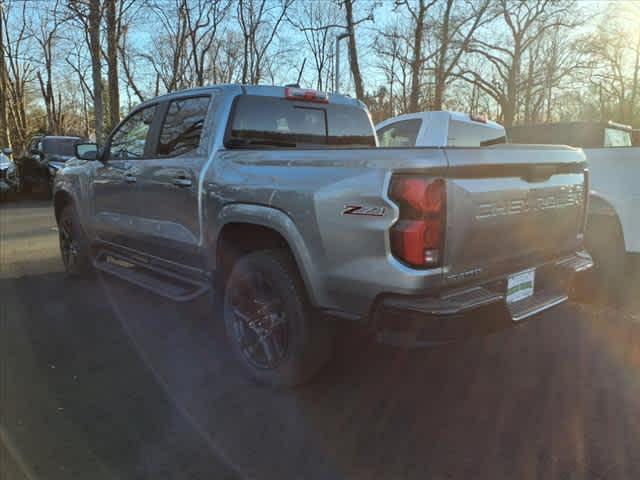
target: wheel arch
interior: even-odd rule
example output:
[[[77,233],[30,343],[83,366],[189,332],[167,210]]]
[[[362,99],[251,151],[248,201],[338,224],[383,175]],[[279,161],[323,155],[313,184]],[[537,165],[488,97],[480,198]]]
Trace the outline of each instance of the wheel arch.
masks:
[[[223,244],[227,242],[241,253],[263,249],[282,248],[288,250],[292,257],[305,287],[310,302],[314,305],[318,305],[320,300],[317,295],[318,280],[315,267],[301,235],[293,220],[283,211],[267,206],[248,204],[233,204],[225,207],[221,210],[213,227],[208,233],[208,245],[214,270],[222,272],[229,268],[225,265],[223,254]]]
[[[75,200],[72,194],[65,190],[59,190],[55,192],[53,199],[54,211],[56,222],[58,222],[60,214],[65,207],[70,204],[74,204]]]
[[[623,244],[626,248],[625,232],[619,215],[612,202],[599,192],[591,191],[589,197],[587,228],[589,227],[589,223],[596,220],[599,217],[607,217],[616,220]]]

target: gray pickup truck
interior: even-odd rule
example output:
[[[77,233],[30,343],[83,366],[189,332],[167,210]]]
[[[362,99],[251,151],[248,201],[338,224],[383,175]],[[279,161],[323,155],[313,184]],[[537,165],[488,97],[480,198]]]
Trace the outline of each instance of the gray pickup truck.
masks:
[[[447,325],[459,325],[461,314],[491,304],[503,305],[512,323],[565,301],[572,275],[593,265],[583,246],[587,172],[581,150],[564,147],[502,145],[482,148],[378,148],[375,131],[364,104],[348,97],[289,87],[224,85],[189,90],[156,98],[137,107],[111,134],[103,146],[78,143],[75,156],[55,177],[54,202],[62,256],[67,273],[75,275],[98,269],[177,301],[188,301],[212,289],[223,294],[225,328],[234,354],[252,376],[267,384],[294,385],[308,380],[331,357],[330,317],[367,321],[384,341],[398,343],[450,340]],[[462,316],[474,322],[488,316]]]

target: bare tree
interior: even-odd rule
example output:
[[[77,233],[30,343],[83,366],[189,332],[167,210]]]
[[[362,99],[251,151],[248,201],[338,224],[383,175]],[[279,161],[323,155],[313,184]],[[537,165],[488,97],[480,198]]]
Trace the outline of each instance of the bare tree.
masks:
[[[438,15],[437,23],[438,39],[439,43],[435,57],[434,74],[434,98],[431,106],[432,110],[442,110],[446,88],[453,77],[453,73],[457,68],[464,53],[468,48],[478,28],[496,17],[490,11],[491,0],[466,0],[462,1],[446,0],[441,14]]]
[[[207,54],[218,39],[218,31],[231,5],[230,0],[197,0],[193,6],[186,9],[185,13],[188,30],[188,36],[190,44],[190,50],[191,64],[193,65],[196,86],[204,86],[207,67],[206,62]]]
[[[29,117],[27,113],[27,100],[29,83],[34,79],[34,68],[32,60],[28,53],[32,48],[30,33],[31,27],[26,2],[24,2],[17,11],[10,5],[0,11],[0,22],[2,22],[4,59],[7,67],[5,81],[8,89],[3,92],[7,102],[8,128],[12,137],[12,145],[18,145],[20,150],[24,149],[29,133]],[[21,19],[10,28],[9,19],[13,11],[16,19]]]
[[[410,14],[411,30],[411,37],[406,39],[411,46],[412,51],[409,66],[411,73],[411,88],[409,96],[409,101],[408,112],[418,112],[421,108],[420,101],[423,94],[423,74],[425,62],[434,56],[434,52],[426,58],[424,54],[424,45],[427,14],[429,10],[439,1],[437,0],[419,0],[415,1],[407,0],[396,0],[395,9],[398,10],[403,9]]]
[[[2,95],[0,95],[0,146],[11,147],[11,139],[8,120],[8,77],[5,56],[6,56],[5,52],[4,17],[4,4],[0,1],[0,91],[2,91]]]
[[[266,54],[276,38],[278,30],[294,0],[281,0],[277,2],[266,0],[237,0],[237,16],[243,40],[243,54],[242,83],[258,84],[263,76],[263,69]]]
[[[94,129],[97,142],[101,142],[104,138],[104,118],[105,114],[104,101],[104,93],[102,69],[101,26],[103,14],[103,5],[100,0],[68,0],[69,18],[73,20],[83,29],[86,43],[91,63],[92,90],[94,121]]]
[[[107,41],[107,75],[109,106],[109,129],[113,128],[120,121],[120,97],[118,67],[118,46],[120,33],[119,20],[117,13],[117,3],[122,4],[122,2],[117,0],[105,0],[106,39]]]
[[[349,58],[350,67],[355,89],[356,96],[359,100],[364,98],[364,87],[361,73],[359,63],[357,45],[355,33],[355,27],[364,20],[373,20],[372,14],[361,20],[354,20],[354,16],[353,9],[355,0],[342,0],[342,4],[345,10],[346,28],[348,34]]]
[[[55,57],[55,49],[59,39],[59,30],[65,22],[65,19],[61,18],[59,10],[59,0],[55,0],[51,9],[44,9],[41,14],[38,26],[34,29],[33,36],[40,47],[42,52],[42,64],[44,68],[44,79],[40,69],[36,73],[42,96],[45,104],[47,123],[47,132],[51,134],[60,134],[62,130],[61,94],[54,92],[53,82],[54,84],[53,72]]]
[[[132,56],[130,53],[130,49],[128,45],[128,26],[124,26],[122,30],[121,41],[118,46],[121,62],[127,85],[133,92],[139,102],[143,102],[145,98],[141,90],[138,85],[132,62]]]
[[[506,28],[507,36],[492,41],[475,38],[465,50],[470,53],[481,56],[487,61],[496,77],[494,81],[481,74],[468,68],[463,69],[457,76],[475,84],[494,99],[501,106],[502,120],[506,126],[511,126],[516,119],[521,87],[521,70],[523,57],[541,35],[554,28],[565,28],[576,26],[579,21],[573,1],[531,0],[499,0],[500,16]],[[495,26],[491,26],[490,36],[495,38]]]
[[[385,30],[378,30],[374,43],[374,48],[378,55],[377,68],[384,74],[388,87],[388,110],[387,115],[391,117],[399,113],[406,113],[409,109],[409,92],[411,87],[410,82],[411,77],[409,60],[411,47],[402,34],[403,25],[399,24],[389,25]]]
[[[339,25],[339,12],[333,2],[298,2],[299,8],[288,17],[289,22],[303,34],[306,44],[313,56],[315,71],[315,87],[319,90],[324,90],[330,88],[333,71],[334,48],[335,44],[334,33],[336,29],[343,29],[344,25]]]
[[[100,28],[102,12],[100,0],[89,0],[88,25],[89,42],[92,68],[93,93],[94,101],[94,117],[96,141],[101,142],[104,137],[104,115],[103,92],[102,74]]]

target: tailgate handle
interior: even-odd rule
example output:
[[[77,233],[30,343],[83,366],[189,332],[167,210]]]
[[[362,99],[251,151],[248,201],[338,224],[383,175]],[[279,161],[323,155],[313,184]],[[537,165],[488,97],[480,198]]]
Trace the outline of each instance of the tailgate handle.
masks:
[[[525,174],[521,177],[528,182],[532,183],[539,182],[543,182],[547,180],[556,173],[556,166],[542,165],[537,165],[533,166],[530,166]]]

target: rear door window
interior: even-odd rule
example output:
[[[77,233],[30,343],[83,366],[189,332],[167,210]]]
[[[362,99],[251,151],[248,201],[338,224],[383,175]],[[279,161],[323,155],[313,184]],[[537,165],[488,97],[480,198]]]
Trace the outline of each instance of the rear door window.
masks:
[[[204,123],[206,118],[210,100],[210,96],[202,96],[171,101],[161,130],[157,151],[157,155],[161,157],[181,155],[197,149],[200,145]]]
[[[422,122],[420,119],[412,119],[395,122],[382,128],[378,131],[378,136],[381,147],[414,147],[416,143],[417,138]]]
[[[225,143],[229,147],[279,147],[283,148],[306,147],[375,147],[375,138],[369,117],[365,110],[356,106],[329,104],[317,104],[293,101],[281,98],[252,95],[244,95],[239,97],[236,103],[229,134]]]

